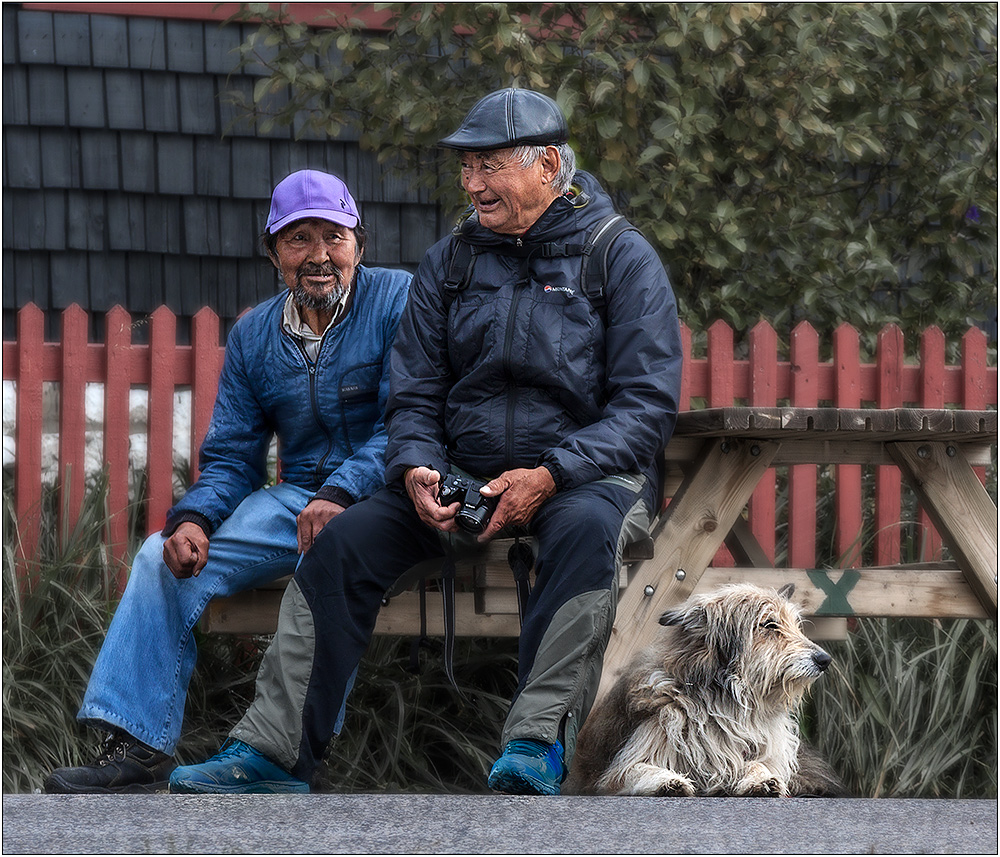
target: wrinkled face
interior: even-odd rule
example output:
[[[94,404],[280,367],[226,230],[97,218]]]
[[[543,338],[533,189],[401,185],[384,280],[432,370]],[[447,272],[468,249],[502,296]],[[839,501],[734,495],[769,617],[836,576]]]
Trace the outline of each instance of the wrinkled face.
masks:
[[[555,147],[549,147],[545,155],[528,167],[523,167],[519,161],[512,159],[513,149],[507,149],[485,152],[464,152],[461,157],[461,177],[462,185],[478,214],[480,223],[487,228],[500,234],[521,235],[531,227],[556,197],[552,187],[552,159],[558,169],[558,155]]]
[[[353,230],[345,226],[316,218],[310,218],[289,224],[278,233],[271,259],[288,288],[292,290],[296,303],[305,308],[321,310],[331,308],[352,284],[361,256]]]

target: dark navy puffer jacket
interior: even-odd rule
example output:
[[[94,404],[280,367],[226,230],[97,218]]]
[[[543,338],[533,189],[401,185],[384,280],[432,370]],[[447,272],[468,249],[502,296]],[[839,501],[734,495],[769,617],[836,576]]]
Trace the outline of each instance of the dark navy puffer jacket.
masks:
[[[346,317],[324,335],[316,362],[308,359],[299,341],[281,329],[287,290],[268,299],[239,319],[229,336],[211,423],[200,451],[200,478],[168,513],[165,534],[171,533],[182,520],[197,521],[210,535],[247,495],[263,486],[267,478],[267,453],[273,435],[278,435],[281,479],[346,506],[375,492],[384,485],[385,413],[389,390],[389,352],[406,299],[411,276],[408,272],[360,266],[351,305]]]
[[[424,465],[446,474],[450,463],[483,478],[514,468],[548,466],[559,489],[572,488],[617,472],[654,473],[655,460],[671,436],[676,419],[681,375],[681,346],[675,300],[665,270],[648,242],[636,232],[625,232],[610,246],[606,324],[580,288],[582,256],[531,259],[529,282],[518,285],[522,260],[486,251],[476,257],[470,283],[448,306],[443,289],[453,252],[451,236],[431,247],[418,268],[392,353],[386,465],[386,482],[399,480],[408,467]],[[614,211],[610,199],[592,176],[579,171],[573,179],[578,192],[556,199],[521,239],[500,235],[476,224],[470,231],[471,242],[489,248],[508,242],[584,243],[595,224]]]

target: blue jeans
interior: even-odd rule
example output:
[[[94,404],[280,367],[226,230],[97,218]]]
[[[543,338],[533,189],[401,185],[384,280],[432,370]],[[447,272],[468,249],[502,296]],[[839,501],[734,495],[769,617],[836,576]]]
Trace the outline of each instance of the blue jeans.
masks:
[[[117,608],[93,670],[77,719],[99,726],[117,726],[149,746],[171,755],[180,737],[185,701],[197,654],[192,631],[211,598],[230,595],[294,572],[298,561],[295,519],[312,497],[312,492],[284,482],[249,495],[210,537],[208,562],[197,577],[177,580],[162,560],[163,537],[157,533],[147,538],[135,557],[125,592]]]

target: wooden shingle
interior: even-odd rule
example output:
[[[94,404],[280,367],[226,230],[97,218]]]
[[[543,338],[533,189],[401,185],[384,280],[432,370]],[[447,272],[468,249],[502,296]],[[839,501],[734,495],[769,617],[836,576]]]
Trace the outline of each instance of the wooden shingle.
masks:
[[[74,302],[79,302],[80,286],[84,285],[84,293],[86,293],[87,269],[87,254],[80,252],[58,252],[51,255],[51,307],[55,309],[64,309]]]
[[[159,195],[146,198],[145,226],[146,230],[146,245],[148,250],[166,254],[176,254],[182,252],[180,216],[180,200],[176,197]]]
[[[45,190],[42,195],[44,210],[44,216],[42,245],[47,250],[66,250],[66,196],[63,190]]]
[[[14,267],[15,271],[13,279],[15,306],[20,307],[30,302],[36,303],[42,310],[50,309],[49,289],[50,273],[50,258],[52,254],[45,252],[26,252],[16,254]]]
[[[104,73],[104,82],[106,95],[108,127],[117,129],[140,130],[144,128],[144,112],[142,78],[140,73],[127,70],[109,70]]]
[[[145,250],[145,207],[143,198],[135,194],[109,194],[107,198],[107,213],[110,250],[124,252],[140,252]]]
[[[48,249],[44,245],[45,215],[42,195],[23,190],[4,194],[4,217],[5,245],[17,250],[41,250]]]
[[[158,19],[142,17],[129,17],[128,22],[129,56],[129,64],[132,69],[155,70],[162,70],[166,69],[165,46],[165,33],[164,22]]]
[[[147,72],[143,74],[142,84],[143,90],[144,126],[148,131],[169,132],[179,131],[177,88],[177,76],[171,73]]]
[[[167,20],[165,34],[166,50],[166,67],[171,70],[180,72],[201,73],[205,71],[204,24],[199,21]]]
[[[163,135],[156,138],[158,189],[160,194],[194,194],[194,142],[189,136],[177,135]]]
[[[237,50],[241,41],[240,28],[231,25],[227,26],[207,24],[204,27],[205,63],[205,70],[210,74],[228,75],[235,70],[238,58]]]
[[[18,58],[23,63],[32,64],[37,63],[50,64],[55,61],[54,39],[52,13],[46,12],[21,10],[17,16]]]
[[[38,126],[49,125],[66,126],[66,89],[65,72],[61,67],[49,66],[30,66],[28,70],[28,83],[29,115],[31,124]]]
[[[400,220],[398,207],[381,203],[369,203],[366,208],[366,218],[372,229],[366,255],[372,263],[391,267],[400,265]]]
[[[205,76],[181,75],[178,82],[180,129],[184,134],[201,135],[215,135],[219,133],[216,96],[213,84],[213,79]]]
[[[55,62],[61,65],[72,66],[90,66],[91,62],[90,37],[90,16],[86,14],[62,14],[54,16],[53,22]]]
[[[139,132],[121,132],[119,139],[122,163],[125,167],[122,172],[122,190],[131,192],[152,193],[156,192],[156,167],[153,135]]]
[[[29,109],[27,75],[27,70],[22,66],[5,66],[3,68],[3,88],[2,109],[3,125],[18,124],[26,125],[29,121]]]
[[[91,46],[94,66],[98,68],[127,68],[129,64],[129,48],[127,18],[101,14],[91,16]]]
[[[220,247],[219,228],[218,200],[204,197],[187,196],[182,199],[182,226],[184,231],[185,251],[189,254],[218,256]]]
[[[39,130],[39,139],[42,176],[42,186],[46,188],[81,188],[81,183],[79,132],[74,131],[70,132],[65,129],[45,128]]]
[[[403,265],[416,266],[422,258],[427,249],[441,237],[436,210],[431,206],[425,206],[412,203],[400,206],[401,237],[400,242],[400,260]]]
[[[4,159],[6,171],[6,184],[11,187],[40,187],[41,179],[39,132],[33,128],[14,126],[4,128]]]
[[[99,130],[83,130],[80,135],[80,156],[82,183],[86,189],[118,190],[120,186],[118,133],[113,131]]]
[[[127,299],[125,254],[88,254],[86,268],[91,288],[91,301],[102,310],[106,311],[117,304],[125,305]]]
[[[95,69],[70,68],[67,72],[67,92],[68,124],[73,127],[102,128],[106,126],[103,72]]]
[[[237,138],[232,140],[232,154],[233,198],[269,198],[272,188],[270,172],[270,153],[267,141],[253,139]]]
[[[252,257],[256,238],[253,221],[253,207],[249,201],[224,199],[219,201],[219,220],[218,224],[220,241],[219,252],[223,256],[243,258]]]
[[[218,196],[229,196],[231,192],[231,175],[230,142],[212,137],[197,137],[195,141],[195,192],[201,195]]]
[[[126,257],[126,282],[127,306],[132,313],[149,313],[162,303],[162,256],[144,253],[129,253]]]
[[[105,211],[103,194],[78,191],[67,191],[67,247],[73,250],[100,251],[104,250]]]
[[[219,114],[222,133],[228,136],[238,137],[243,136],[255,136],[256,130],[253,120],[249,119],[234,106],[227,94],[231,92],[239,93],[248,103],[252,103],[253,87],[252,80],[245,76],[235,76],[230,79],[223,77],[216,77],[216,90],[219,94]]]

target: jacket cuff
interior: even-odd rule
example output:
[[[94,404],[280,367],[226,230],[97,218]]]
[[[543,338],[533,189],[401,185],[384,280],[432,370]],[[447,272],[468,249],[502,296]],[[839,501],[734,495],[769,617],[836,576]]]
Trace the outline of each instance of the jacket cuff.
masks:
[[[314,495],[312,499],[317,499],[332,502],[346,508],[352,505],[357,501],[345,490],[337,486],[323,485]]]
[[[562,474],[560,468],[550,461],[543,461],[538,463],[547,469],[551,475],[557,492],[561,492],[563,489],[563,485]]]
[[[171,536],[182,523],[189,522],[194,523],[201,527],[207,536],[211,536],[212,530],[211,522],[206,516],[194,511],[185,511],[179,513],[175,516],[168,519],[164,528],[161,532],[162,536],[167,537]]]

